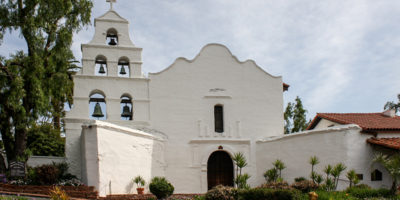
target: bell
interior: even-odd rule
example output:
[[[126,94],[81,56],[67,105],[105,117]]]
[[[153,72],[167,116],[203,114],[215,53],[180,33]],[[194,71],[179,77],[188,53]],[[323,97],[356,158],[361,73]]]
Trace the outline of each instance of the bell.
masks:
[[[131,111],[130,110],[129,106],[125,105],[123,108],[123,113],[122,111],[121,117],[129,117],[129,119],[132,115]]]
[[[103,64],[101,64],[99,70],[99,72],[97,73],[104,74],[105,74],[105,70]]]
[[[100,104],[97,102],[95,106],[94,111],[92,115],[92,116],[97,118],[104,117],[104,116],[101,109]]]
[[[121,67],[120,73],[121,75],[125,75],[126,73],[124,66],[123,64]]]
[[[111,38],[109,43],[107,44],[112,45],[116,45],[117,44],[115,40],[115,38]]]

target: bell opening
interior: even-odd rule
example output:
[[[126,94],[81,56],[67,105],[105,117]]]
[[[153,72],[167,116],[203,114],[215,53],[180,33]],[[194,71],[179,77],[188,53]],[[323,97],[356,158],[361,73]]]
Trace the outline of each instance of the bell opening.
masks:
[[[92,117],[99,118],[105,117],[104,116],[104,114],[102,112],[101,107],[99,102],[98,101],[95,105],[93,115],[92,113]]]
[[[125,75],[126,73],[124,65],[122,65],[121,68],[120,73],[121,75]]]
[[[105,74],[106,73],[105,70],[104,66],[105,65],[101,64],[98,72],[100,74]]]

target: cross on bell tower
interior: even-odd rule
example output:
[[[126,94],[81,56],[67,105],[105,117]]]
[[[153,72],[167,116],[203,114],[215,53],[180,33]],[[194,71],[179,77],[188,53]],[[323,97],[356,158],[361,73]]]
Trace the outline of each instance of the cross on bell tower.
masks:
[[[116,0],[106,0],[106,2],[110,3],[110,10],[114,9],[113,8],[113,3],[116,3]]]

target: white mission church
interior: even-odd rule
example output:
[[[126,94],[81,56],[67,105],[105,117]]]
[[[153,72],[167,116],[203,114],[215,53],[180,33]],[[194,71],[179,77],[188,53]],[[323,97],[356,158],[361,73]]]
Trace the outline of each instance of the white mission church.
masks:
[[[105,14],[95,19],[95,33],[92,40],[87,44],[82,44],[82,68],[74,77],[74,106],[65,118],[66,128],[66,158],[70,166],[70,172],[82,179],[85,184],[96,187],[100,195],[132,193],[136,192],[132,179],[138,175],[144,177],[148,183],[153,176],[165,176],[175,187],[175,193],[201,193],[218,184],[233,185],[234,170],[231,156],[237,152],[243,152],[249,164],[243,171],[250,174],[249,184],[254,187],[266,182],[262,174],[272,166],[273,160],[280,159],[288,166],[282,173],[284,179],[290,182],[297,176],[309,177],[310,170],[308,159],[315,154],[321,161],[316,170],[322,172],[324,165],[342,162],[350,169],[355,169],[364,183],[377,187],[391,187],[391,178],[381,166],[372,163],[372,154],[378,149],[399,151],[387,145],[387,140],[397,140],[400,135],[400,119],[391,112],[375,113],[377,119],[384,121],[383,129],[367,129],[355,121],[351,121],[354,116],[344,120],[340,120],[329,114],[318,114],[308,131],[289,135],[283,135],[283,92],[289,88],[282,81],[282,77],[269,74],[261,68],[252,60],[240,61],[222,44],[209,44],[203,47],[194,59],[177,58],[173,64],[162,71],[144,76],[142,72],[141,48],[134,45],[129,37],[129,22],[123,18],[111,7]],[[348,184],[343,176],[339,186],[344,189]],[[373,114],[364,114],[368,117]]]

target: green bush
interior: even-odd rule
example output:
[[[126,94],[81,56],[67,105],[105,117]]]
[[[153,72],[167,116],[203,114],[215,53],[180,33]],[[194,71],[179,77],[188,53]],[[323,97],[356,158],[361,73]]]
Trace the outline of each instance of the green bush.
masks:
[[[290,186],[301,191],[304,193],[305,193],[318,189],[318,185],[313,182],[314,181],[308,180],[302,180],[304,181],[295,182]]]
[[[173,194],[174,188],[172,184],[167,181],[164,177],[154,177],[151,181],[149,187],[151,193],[157,197],[157,199],[160,199],[165,198]]]
[[[377,189],[363,188],[352,187],[347,189],[346,188],[346,192],[351,195],[358,198],[364,198],[379,197],[383,197],[388,198],[393,197],[391,190],[382,188],[381,189]]]
[[[263,184],[260,186],[261,188],[276,189],[292,189],[287,182],[283,181],[279,182],[270,182]]]
[[[28,167],[27,174],[27,179],[28,184],[35,185],[81,185],[80,181],[73,175],[72,175],[67,172],[68,170],[68,164],[66,163],[54,163],[50,164],[47,164],[35,167]]]
[[[297,190],[292,189],[292,190],[273,189],[265,188],[252,188],[254,189],[243,190],[239,190],[238,197],[239,200],[291,200],[300,200],[304,199],[304,195],[300,192]]]
[[[237,198],[237,189],[230,187],[219,185],[217,185],[217,186],[208,191],[205,195],[205,200],[236,200]]]
[[[305,177],[298,177],[294,179],[295,182],[299,182],[307,180]]]
[[[358,198],[352,196],[345,192],[333,191],[324,191],[320,190],[321,191],[316,191],[317,195],[318,193],[318,200],[357,200]]]

